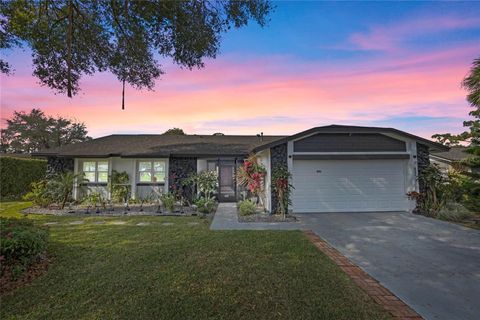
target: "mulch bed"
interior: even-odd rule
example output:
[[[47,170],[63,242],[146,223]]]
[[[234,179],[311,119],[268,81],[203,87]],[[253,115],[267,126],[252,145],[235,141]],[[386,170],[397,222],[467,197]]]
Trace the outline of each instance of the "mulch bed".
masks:
[[[422,320],[423,318],[411,308],[390,291],[356,265],[330,245],[311,231],[304,231],[307,237],[318,249],[329,257],[362,289],[377,303],[380,305],[392,315],[394,319],[415,320]]]
[[[50,264],[53,260],[52,256],[45,255],[36,262],[32,264],[29,268],[15,279],[13,277],[11,268],[6,268],[0,278],[0,296],[3,296],[13,291],[30,283],[35,279],[42,275],[47,271]]]
[[[270,214],[266,213],[257,213],[252,215],[244,216],[237,212],[238,220],[238,221],[243,223],[254,222],[296,222],[297,218],[294,216],[290,214],[285,216],[281,215]]]
[[[141,206],[137,204],[129,205],[129,210],[125,210],[125,206],[116,205],[112,207],[108,206],[105,208],[101,207],[95,208],[96,207],[76,206],[69,208],[62,209],[51,207],[53,208],[30,207],[22,210],[22,213],[27,214],[40,214],[60,216],[122,216],[127,215],[131,216],[138,215],[146,215],[150,216],[154,215],[167,216],[190,216],[199,214],[192,207],[184,206],[182,209],[179,205],[173,213],[169,213],[163,208],[161,208],[161,213],[157,213],[158,205],[147,205]]]

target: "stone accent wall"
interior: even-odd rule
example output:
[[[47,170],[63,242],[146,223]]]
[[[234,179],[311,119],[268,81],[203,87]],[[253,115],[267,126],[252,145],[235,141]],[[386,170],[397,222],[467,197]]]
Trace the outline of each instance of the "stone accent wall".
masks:
[[[429,154],[429,150],[428,146],[427,146],[417,143],[417,156],[418,172],[418,176],[420,177],[424,170],[430,165]],[[425,186],[419,180],[419,189],[420,193],[425,191]]]
[[[281,166],[288,167],[287,158],[287,144],[286,143],[270,148],[270,155],[271,159],[270,164],[270,171],[272,174],[274,169]],[[278,207],[278,203],[277,205],[278,200],[276,195],[273,189],[273,182],[272,180],[271,197],[271,212],[276,214]]]
[[[191,201],[196,192],[195,187],[185,186],[182,185],[182,181],[187,178],[192,174],[197,172],[197,159],[192,157],[171,157],[169,160],[169,192],[178,192],[187,199]]]
[[[47,178],[49,178],[59,173],[62,173],[68,171],[74,171],[74,159],[72,158],[58,157],[48,157],[47,160],[47,170],[46,174]]]

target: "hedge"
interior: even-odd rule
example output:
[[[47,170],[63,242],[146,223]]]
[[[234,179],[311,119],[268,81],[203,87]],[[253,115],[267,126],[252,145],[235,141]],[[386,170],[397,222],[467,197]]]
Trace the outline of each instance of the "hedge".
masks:
[[[20,199],[25,194],[30,191],[30,183],[41,180],[45,177],[47,167],[47,163],[45,160],[31,159],[24,159],[12,157],[0,157],[0,179],[1,199],[8,200]]]

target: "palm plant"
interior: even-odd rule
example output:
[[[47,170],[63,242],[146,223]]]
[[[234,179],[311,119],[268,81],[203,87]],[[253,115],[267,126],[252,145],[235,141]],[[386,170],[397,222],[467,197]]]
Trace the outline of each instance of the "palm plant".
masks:
[[[462,85],[469,93],[467,96],[467,100],[471,105],[473,107],[480,108],[480,57],[473,61],[473,64],[469,75],[463,80]]]
[[[79,185],[87,181],[84,177],[83,173],[81,174],[75,174],[71,171],[67,171],[56,175],[54,178],[47,183],[47,189],[52,198],[56,200],[60,205],[62,210],[65,206],[66,202],[71,198],[73,192],[74,184],[76,183]]]

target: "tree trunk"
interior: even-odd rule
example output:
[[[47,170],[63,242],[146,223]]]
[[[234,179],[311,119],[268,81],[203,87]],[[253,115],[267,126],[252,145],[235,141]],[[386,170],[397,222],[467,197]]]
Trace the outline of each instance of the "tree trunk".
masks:
[[[72,96],[72,79],[71,75],[72,71],[72,52],[73,30],[73,6],[72,1],[69,1],[67,11],[68,9],[68,19],[67,42],[67,92],[67,96],[71,98]]]
[[[62,201],[61,208],[63,210],[68,199],[68,194],[66,194],[63,199]]]

